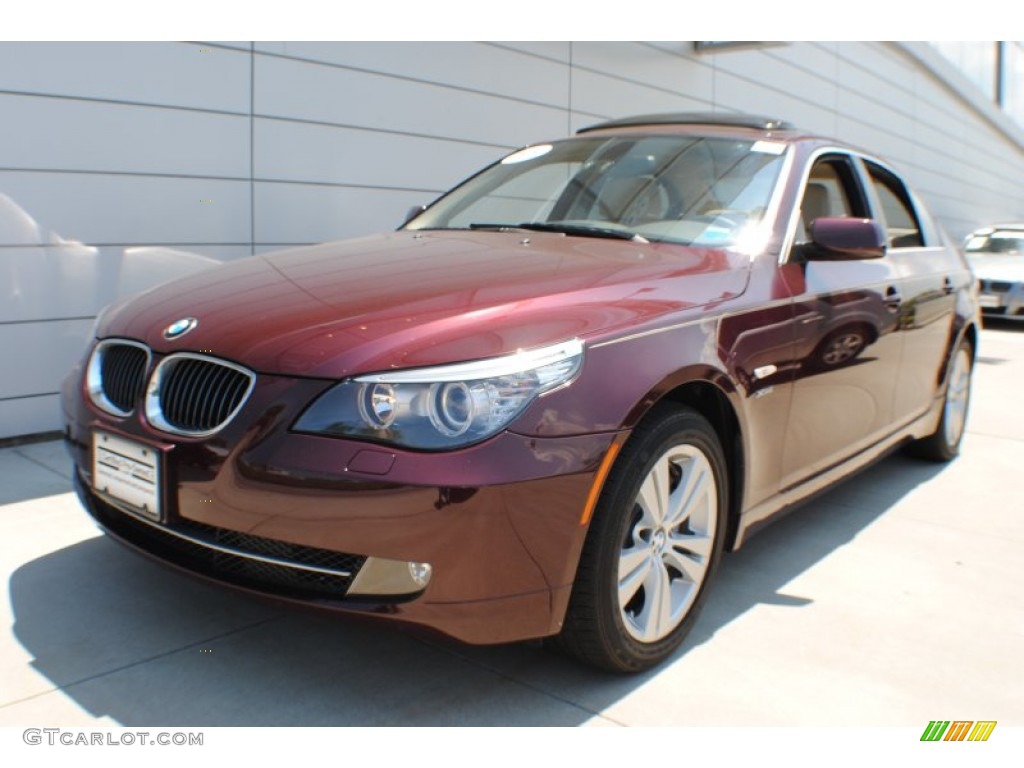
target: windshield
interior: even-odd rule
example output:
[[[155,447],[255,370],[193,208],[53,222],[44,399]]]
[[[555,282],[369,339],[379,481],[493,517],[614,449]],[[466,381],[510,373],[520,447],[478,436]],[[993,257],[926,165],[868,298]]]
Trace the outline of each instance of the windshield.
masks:
[[[533,146],[515,152],[453,190],[407,224],[405,229],[523,229],[561,232],[571,235],[632,238],[642,240],[710,246],[731,245],[763,218],[780,172],[786,145],[773,142],[687,136],[639,136],[589,137]]]
[[[1004,232],[998,231],[985,235],[976,235],[971,237],[965,245],[965,252],[975,252],[1013,254],[1024,254],[1024,231],[1010,231]]]

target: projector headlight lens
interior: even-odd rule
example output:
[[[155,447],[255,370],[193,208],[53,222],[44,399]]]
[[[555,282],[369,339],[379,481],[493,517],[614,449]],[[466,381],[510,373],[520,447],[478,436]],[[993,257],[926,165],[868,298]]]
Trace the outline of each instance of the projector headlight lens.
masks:
[[[459,447],[488,438],[506,427],[537,397],[571,381],[582,365],[583,347],[581,340],[573,340],[566,343],[492,359],[437,367],[363,376],[343,381],[320,396],[296,422],[294,430],[366,439],[418,449],[439,450]]]

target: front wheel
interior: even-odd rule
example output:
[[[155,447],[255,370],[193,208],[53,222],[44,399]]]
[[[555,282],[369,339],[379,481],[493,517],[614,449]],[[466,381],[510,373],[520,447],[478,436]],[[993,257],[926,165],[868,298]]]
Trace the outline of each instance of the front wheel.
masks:
[[[586,662],[617,672],[636,672],[661,662],[678,647],[694,622],[723,548],[727,505],[727,470],[721,446],[715,431],[703,417],[691,409],[660,408],[636,430],[609,474],[587,537],[559,644]]]

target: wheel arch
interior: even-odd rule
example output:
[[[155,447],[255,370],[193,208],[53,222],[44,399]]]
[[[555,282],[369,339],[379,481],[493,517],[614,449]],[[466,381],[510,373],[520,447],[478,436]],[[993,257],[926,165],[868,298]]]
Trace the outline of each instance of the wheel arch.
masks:
[[[745,453],[743,449],[742,431],[737,413],[727,395],[712,383],[705,381],[692,381],[681,385],[667,393],[662,401],[690,407],[708,420],[718,436],[725,456],[729,478],[729,498],[727,512],[726,549],[732,551],[735,542],[743,495],[745,471]]]
[[[970,319],[963,323],[955,325],[951,333],[943,362],[939,370],[936,382],[937,391],[941,392],[946,385],[953,353],[964,340],[969,343],[972,368],[976,361],[979,340],[978,333],[978,324]]]
[[[867,319],[864,319],[857,322],[856,325],[862,327],[866,330],[867,342],[868,345],[877,342],[880,337],[880,330],[876,324]]]
[[[971,362],[974,363],[977,354],[978,344],[978,329],[976,324],[972,322],[967,324],[962,333],[962,339],[968,341],[971,346]]]
[[[746,469],[746,452],[744,448],[744,431],[739,411],[734,402],[740,396],[731,380],[720,371],[708,369],[683,371],[665,381],[636,407],[626,421],[632,429],[657,406],[667,404],[691,408],[708,420],[719,439],[725,456],[729,477],[727,518],[728,524],[725,541],[726,549],[730,551],[734,549],[745,485]]]
[[[815,345],[812,355],[817,355],[825,346],[828,341],[839,334],[855,329],[863,329],[865,336],[865,348],[877,341],[880,335],[879,331],[876,325],[864,319],[855,319],[834,328],[822,336]]]

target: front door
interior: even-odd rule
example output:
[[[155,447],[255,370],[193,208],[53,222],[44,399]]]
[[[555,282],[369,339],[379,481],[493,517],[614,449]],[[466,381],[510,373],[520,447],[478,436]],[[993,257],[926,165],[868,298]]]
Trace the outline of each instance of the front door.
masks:
[[[791,409],[782,456],[782,489],[788,488],[830,467],[882,437],[892,426],[894,395],[901,362],[902,340],[897,331],[901,297],[900,273],[891,258],[843,261],[806,260],[802,255],[811,222],[818,217],[870,217],[870,208],[853,159],[843,153],[824,155],[815,162],[803,193],[800,224],[788,262],[782,266],[794,301],[795,352],[796,360]]]

